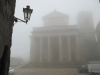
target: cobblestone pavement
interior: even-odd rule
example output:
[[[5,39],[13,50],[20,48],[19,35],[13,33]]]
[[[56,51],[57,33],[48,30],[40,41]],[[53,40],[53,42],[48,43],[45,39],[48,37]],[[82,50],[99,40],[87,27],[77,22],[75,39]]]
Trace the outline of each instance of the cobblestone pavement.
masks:
[[[27,69],[15,68],[15,74],[13,75],[84,75],[86,74],[81,74],[77,72],[77,69],[34,69],[36,68],[31,69]]]

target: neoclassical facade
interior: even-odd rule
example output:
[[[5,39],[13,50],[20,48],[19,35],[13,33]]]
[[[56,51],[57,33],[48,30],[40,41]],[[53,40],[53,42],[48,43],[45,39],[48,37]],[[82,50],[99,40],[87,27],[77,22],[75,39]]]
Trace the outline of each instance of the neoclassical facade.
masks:
[[[87,50],[84,43],[86,36],[85,37],[85,32],[80,30],[80,27],[82,30],[82,28],[80,25],[79,27],[80,23],[79,21],[77,25],[68,25],[69,20],[69,16],[65,14],[55,11],[47,15],[42,18],[44,23],[44,26],[42,27],[34,27],[32,33],[31,31],[32,35],[30,37],[30,62],[35,63],[51,63],[55,62],[59,63],[63,62],[78,61],[85,61],[87,57],[85,56],[87,56],[86,51],[87,53],[86,49]],[[78,17],[80,21],[84,19],[82,18],[81,20],[80,18],[82,14],[83,14],[91,20],[91,15],[89,16],[86,15],[91,12],[80,12],[82,13],[78,15]],[[93,37],[93,39],[91,40],[95,41],[94,34],[93,36],[94,32],[93,34],[94,31],[91,29],[93,32],[89,32],[90,36],[86,38]],[[89,24],[89,23],[91,24],[91,22],[87,23]],[[85,28],[86,29],[88,26]],[[91,25],[89,26],[91,27]]]

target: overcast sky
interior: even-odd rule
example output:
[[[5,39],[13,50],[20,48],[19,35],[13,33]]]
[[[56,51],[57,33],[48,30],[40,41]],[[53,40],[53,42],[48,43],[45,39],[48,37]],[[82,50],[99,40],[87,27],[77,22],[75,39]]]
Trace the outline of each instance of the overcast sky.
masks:
[[[97,24],[100,20],[100,5],[99,0],[16,0],[16,3],[15,16],[21,19],[24,19],[23,12],[23,6],[24,8],[28,5],[30,5],[30,8],[33,9],[33,12],[31,17],[30,20],[27,25],[25,23],[21,22],[16,23],[13,28],[12,42],[11,55],[12,56],[16,56],[21,57],[25,59],[28,59],[29,58],[30,46],[30,40],[29,35],[31,35],[32,27],[38,27],[43,26],[43,24],[42,17],[54,11],[55,10],[62,13],[67,14],[70,16],[69,19],[69,25],[76,25],[77,23],[77,18],[76,20],[77,14],[81,11],[91,11],[93,12],[94,22],[95,28]]]

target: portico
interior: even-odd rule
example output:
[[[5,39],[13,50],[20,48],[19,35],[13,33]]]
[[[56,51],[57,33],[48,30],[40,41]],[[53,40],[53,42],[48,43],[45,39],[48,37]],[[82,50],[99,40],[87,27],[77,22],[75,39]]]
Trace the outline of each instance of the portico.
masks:
[[[58,28],[59,29],[54,28],[57,30],[58,30],[58,31],[54,33],[52,29],[50,30],[43,31],[45,30],[45,29],[38,31],[38,32],[34,30],[33,36],[31,36],[31,41],[35,40],[33,43],[34,47],[31,48],[31,51],[33,54],[34,59],[32,58],[31,61],[36,62],[42,63],[45,62],[49,62],[47,63],[52,62],[66,62],[76,60],[80,60],[79,55],[80,51],[79,50],[79,42],[78,35],[79,37],[78,33],[78,29],[76,29],[73,31],[68,32],[68,31],[65,32],[64,30],[64,33],[62,28],[62,30]],[[61,32],[58,34],[58,33],[60,30]],[[35,58],[37,60],[34,60]],[[75,27],[74,25],[73,27]],[[42,27],[40,28],[42,29]],[[62,27],[64,28],[66,27]],[[32,55],[30,56],[32,57]]]

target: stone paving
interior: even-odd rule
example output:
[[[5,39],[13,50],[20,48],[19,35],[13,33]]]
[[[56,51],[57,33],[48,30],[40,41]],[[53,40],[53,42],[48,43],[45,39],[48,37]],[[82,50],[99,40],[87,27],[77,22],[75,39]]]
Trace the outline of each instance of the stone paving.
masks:
[[[41,69],[37,68],[39,69],[33,68],[29,69],[15,68],[15,74],[13,75],[84,75],[86,74],[81,74],[77,72],[77,69],[61,69],[63,68],[59,69],[61,68],[57,69]]]

